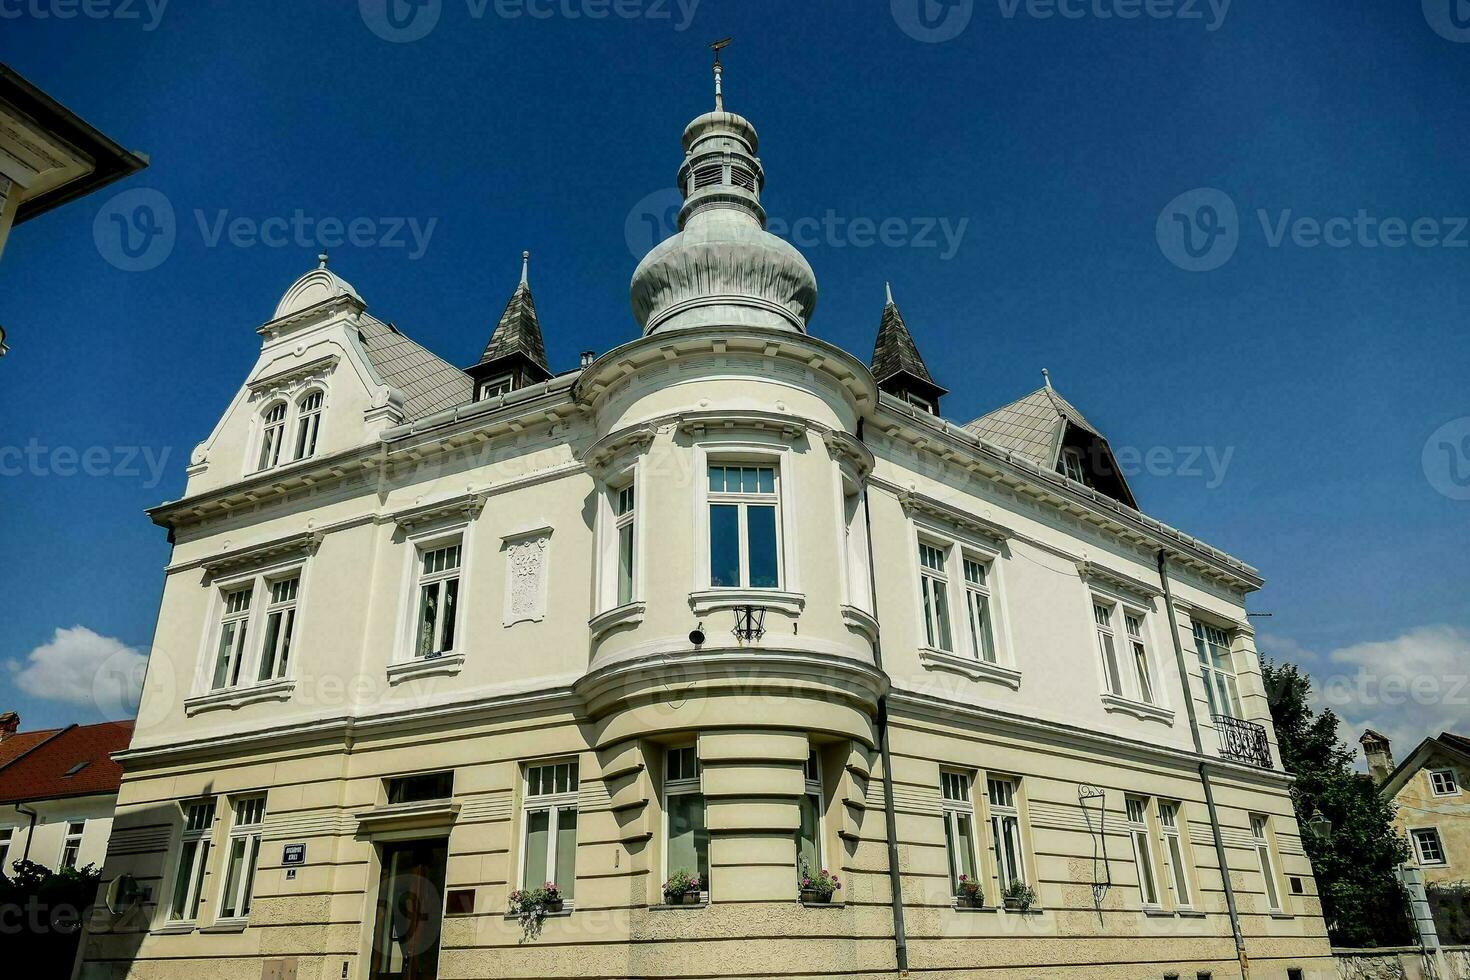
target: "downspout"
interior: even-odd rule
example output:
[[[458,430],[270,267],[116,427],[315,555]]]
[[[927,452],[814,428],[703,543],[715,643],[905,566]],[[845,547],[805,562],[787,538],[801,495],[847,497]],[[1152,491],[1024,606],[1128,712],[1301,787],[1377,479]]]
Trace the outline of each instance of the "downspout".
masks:
[[[1191,676],[1182,647],[1167,566],[1166,552],[1161,548],[1156,557],[1178,670],[1180,674],[1189,726],[1198,762],[1198,774],[1202,786],[1212,831],[1215,852],[1222,879],[1232,931],[1243,978],[1249,979],[1249,964],[1219,820],[1192,693]]]
[[[906,976],[909,968],[897,841],[896,814],[893,789],[893,776],[888,731],[887,690],[878,697],[876,722],[878,743],[883,773],[885,832],[887,849],[896,962],[899,976]],[[870,609],[875,624],[873,642],[875,667],[882,673],[881,624],[878,609],[872,523],[867,486],[862,486],[862,493]],[[857,424],[856,438],[864,445],[864,419],[860,417]]]
[[[16,803],[15,808],[19,813],[28,814],[30,819],[25,845],[23,849],[22,861],[28,861],[30,849],[38,816],[38,812],[32,809],[28,809],[24,806]]]

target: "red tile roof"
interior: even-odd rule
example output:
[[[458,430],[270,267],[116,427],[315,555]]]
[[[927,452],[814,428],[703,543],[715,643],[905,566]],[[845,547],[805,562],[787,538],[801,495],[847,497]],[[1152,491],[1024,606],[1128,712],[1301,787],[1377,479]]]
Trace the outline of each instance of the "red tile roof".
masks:
[[[0,742],[0,769],[45,741],[52,736],[62,731],[62,729],[49,729],[30,732],[18,733]]]
[[[58,732],[20,733],[0,744],[0,751],[8,751],[10,743],[39,734],[43,740],[7,763],[0,756],[0,804],[116,792],[122,778],[122,768],[110,758],[110,754],[127,748],[133,728],[132,720],[88,725],[72,725]]]

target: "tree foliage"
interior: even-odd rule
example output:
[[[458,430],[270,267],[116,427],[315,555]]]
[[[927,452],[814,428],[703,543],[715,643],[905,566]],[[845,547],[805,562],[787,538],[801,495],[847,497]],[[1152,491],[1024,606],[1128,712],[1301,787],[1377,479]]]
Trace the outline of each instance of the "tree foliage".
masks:
[[[21,973],[37,980],[64,980],[70,975],[83,923],[96,895],[100,872],[91,865],[54,871],[31,861],[15,861],[9,874],[0,873],[0,948],[5,950],[9,962],[28,964]]]
[[[1394,870],[1410,856],[1407,843],[1392,827],[1395,805],[1380,796],[1371,779],[1353,770],[1354,753],[1338,736],[1339,719],[1330,708],[1317,713],[1311,706],[1311,682],[1293,664],[1262,662],[1263,676],[1284,768],[1297,779],[1291,790],[1305,849],[1313,868],[1331,941],[1335,946],[1356,947],[1411,944],[1414,940],[1408,916],[1407,902]],[[1316,814],[1324,816],[1333,824],[1329,834],[1315,834],[1308,824]]]

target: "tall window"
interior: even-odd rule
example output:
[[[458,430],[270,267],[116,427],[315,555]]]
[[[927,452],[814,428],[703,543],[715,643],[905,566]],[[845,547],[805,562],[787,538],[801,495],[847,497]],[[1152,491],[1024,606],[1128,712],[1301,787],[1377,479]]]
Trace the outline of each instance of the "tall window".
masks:
[[[617,604],[622,605],[630,602],[634,599],[636,530],[635,488],[632,482],[616,491],[615,502],[615,527],[617,539]]]
[[[1087,482],[1081,451],[1075,448],[1068,448],[1063,451],[1061,462],[1061,470],[1068,478],[1078,482]]]
[[[191,921],[197,917],[210,844],[215,808],[213,799],[186,804],[185,822],[178,862],[175,870],[169,914],[169,919]]]
[[[299,584],[299,575],[269,582],[270,598],[266,611],[265,635],[257,680],[264,681],[286,677],[296,611],[296,602]]]
[[[987,567],[981,562],[965,556],[963,560],[966,605],[973,649],[979,659],[989,663],[996,663],[996,656],[990,602],[990,593],[987,581]]]
[[[1433,828],[1412,830],[1411,833],[1419,865],[1442,865],[1446,863],[1445,853],[1439,831]]]
[[[979,879],[976,858],[974,809],[970,792],[970,777],[965,773],[941,770],[941,790],[946,848],[952,894],[959,894],[959,879],[962,875],[971,882]]]
[[[1176,908],[1187,908],[1191,906],[1191,899],[1184,843],[1181,835],[1179,802],[1160,802],[1157,807],[1164,840],[1164,855],[1169,883],[1172,888]]]
[[[301,402],[298,409],[297,433],[294,454],[295,461],[308,458],[315,454],[323,404],[323,394],[320,390],[309,393]]]
[[[953,652],[953,646],[948,599],[948,579],[944,549],[920,540],[919,544],[920,574],[927,644],[930,648],[949,652]]]
[[[285,437],[285,424],[287,409],[285,403],[276,403],[263,415],[263,428],[257,469],[263,470],[276,466],[279,462],[282,444]]]
[[[710,464],[709,469],[710,586],[716,587],[780,588],[781,567],[776,470],[773,466]]]
[[[1223,715],[1239,718],[1242,714],[1230,645],[1230,638],[1225,631],[1198,621],[1194,621],[1193,629],[1202,677],[1212,714]]]
[[[1131,613],[1125,613],[1125,622],[1136,684],[1140,700],[1150,704],[1154,703],[1154,696],[1146,644],[1144,639],[1142,617]]]
[[[257,865],[265,807],[265,796],[234,799],[233,817],[229,834],[228,854],[224,884],[218,913],[221,918],[243,918],[249,915],[253,886],[253,878]]]
[[[423,549],[420,553],[418,616],[415,638],[415,655],[421,658],[436,657],[454,650],[460,576],[461,544],[457,542],[432,549]]]
[[[1252,815],[1250,819],[1252,833],[1264,882],[1268,908],[1273,911],[1280,911],[1281,907],[1274,864],[1272,859],[1267,830],[1267,817]]]
[[[1020,818],[1016,800],[1017,785],[1013,779],[992,777],[988,779],[988,793],[991,831],[996,861],[997,875],[1002,891],[1015,881],[1026,882],[1026,877],[1020,831]]]
[[[210,689],[217,690],[238,685],[246,650],[245,646],[253,591],[253,585],[227,591],[223,596],[222,611],[214,670]]]
[[[77,867],[85,826],[85,821],[69,821],[66,826],[59,863],[61,869],[70,869]]]
[[[697,875],[704,891],[708,891],[708,832],[705,819],[705,800],[701,789],[700,765],[695,745],[667,750],[664,783],[666,806],[666,877],[682,870]]]
[[[1155,872],[1151,836],[1148,825],[1147,800],[1136,797],[1127,797],[1125,801],[1128,831],[1132,843],[1142,903],[1146,907],[1156,907],[1160,905],[1158,884]]]
[[[1122,697],[1123,692],[1112,620],[1113,611],[1110,606],[1095,602],[1093,606],[1094,616],[1105,680],[1109,694]]]
[[[810,750],[804,768],[805,783],[803,796],[800,801],[800,822],[796,837],[798,873],[804,866],[814,873],[822,868],[821,821],[823,802],[820,762],[817,751]]]
[[[565,898],[571,899],[574,895],[576,846],[578,815],[578,761],[528,766],[523,822],[522,888],[537,889],[547,882],[556,883]]]

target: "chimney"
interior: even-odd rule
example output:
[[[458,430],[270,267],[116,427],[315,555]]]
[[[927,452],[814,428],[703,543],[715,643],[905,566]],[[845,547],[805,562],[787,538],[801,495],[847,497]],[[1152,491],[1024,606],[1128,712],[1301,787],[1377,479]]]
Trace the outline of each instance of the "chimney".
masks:
[[[1370,776],[1375,784],[1382,784],[1393,771],[1395,767],[1391,749],[1391,743],[1388,738],[1372,729],[1366,729],[1359,740],[1363,749]]]
[[[20,719],[18,713],[10,710],[0,714],[0,743],[14,736],[18,730]]]

